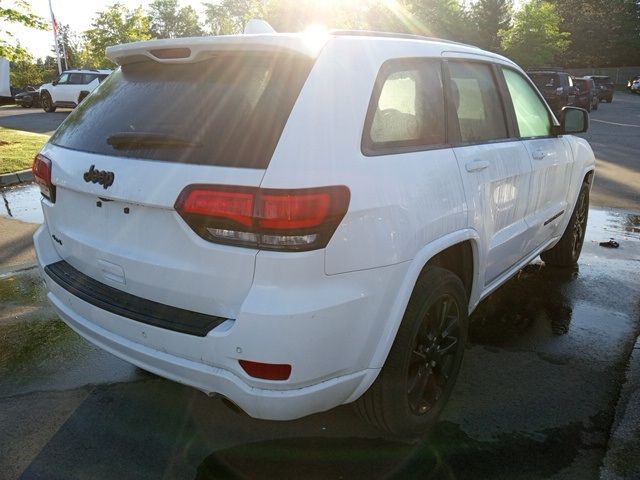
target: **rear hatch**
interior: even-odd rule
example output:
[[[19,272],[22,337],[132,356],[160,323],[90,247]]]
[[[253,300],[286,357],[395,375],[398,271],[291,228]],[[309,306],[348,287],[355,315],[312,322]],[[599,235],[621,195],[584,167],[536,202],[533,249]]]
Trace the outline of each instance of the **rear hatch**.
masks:
[[[150,301],[195,312],[234,319],[252,283],[257,250],[212,243],[197,235],[173,207],[185,187],[196,184],[259,186],[292,108],[313,64],[313,58],[291,51],[244,51],[223,51],[196,62],[162,62],[143,57],[125,64],[106,79],[63,123],[42,152],[52,162],[52,182],[55,186],[55,203],[44,202],[46,222],[60,257],[77,271],[107,286]]]

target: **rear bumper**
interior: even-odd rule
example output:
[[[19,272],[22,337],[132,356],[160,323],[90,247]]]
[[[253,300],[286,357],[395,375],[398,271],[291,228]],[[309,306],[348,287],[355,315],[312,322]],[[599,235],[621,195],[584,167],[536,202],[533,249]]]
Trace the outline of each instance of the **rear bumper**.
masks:
[[[289,420],[326,410],[353,400],[363,393],[378,374],[380,368],[370,368],[371,357],[379,341],[379,333],[388,317],[388,307],[392,304],[390,284],[400,285],[396,277],[405,273],[404,266],[389,267],[346,275],[337,275],[310,282],[306,289],[296,284],[295,269],[305,270],[306,265],[286,266],[269,254],[262,261],[267,268],[274,260],[281,266],[281,288],[273,288],[273,274],[269,282],[257,273],[254,284],[237,319],[229,320],[202,337],[181,333],[142,323],[95,306],[65,289],[45,273],[44,267],[60,260],[45,224],[35,233],[34,240],[39,262],[49,291],[48,298],[60,317],[76,332],[101,348],[148,371],[209,393],[218,393],[228,398],[252,417],[273,420]],[[237,364],[240,358],[268,363],[288,363],[294,366],[289,381],[273,382],[249,377]],[[302,262],[316,262],[314,255],[310,255]]]
[[[64,301],[55,290],[50,292],[47,297],[61,318],[77,333],[94,344],[120,358],[151,372],[174,381],[194,387],[206,393],[218,393],[230,399],[252,417],[273,420],[290,420],[328,409],[343,403],[361,383],[367,372],[360,372],[332,379],[309,387],[290,390],[275,390],[261,389],[249,386],[234,374],[223,369],[175,356],[141,345],[109,332],[77,314],[73,309],[74,302]]]

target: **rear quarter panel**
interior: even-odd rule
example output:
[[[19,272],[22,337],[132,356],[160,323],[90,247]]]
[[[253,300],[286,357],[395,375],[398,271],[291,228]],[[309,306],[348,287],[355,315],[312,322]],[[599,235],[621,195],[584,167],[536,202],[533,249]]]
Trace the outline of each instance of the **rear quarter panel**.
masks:
[[[325,272],[330,275],[391,265],[411,260],[427,244],[444,235],[465,228],[467,221],[465,198],[456,160],[451,149],[367,157],[361,152],[361,140],[368,107],[378,72],[384,61],[395,58],[430,57],[439,60],[443,49],[439,45],[423,42],[360,38],[336,38],[328,43],[318,59],[294,108],[262,183],[263,188],[293,188],[345,184],[351,191],[351,202],[348,212],[326,249]]]

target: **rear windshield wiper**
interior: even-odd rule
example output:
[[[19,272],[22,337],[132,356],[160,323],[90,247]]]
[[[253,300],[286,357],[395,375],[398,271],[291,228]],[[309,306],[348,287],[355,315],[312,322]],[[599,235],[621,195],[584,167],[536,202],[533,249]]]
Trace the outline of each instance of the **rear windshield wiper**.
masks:
[[[124,132],[111,135],[107,139],[107,143],[116,149],[121,149],[125,150],[130,149],[165,148],[174,148],[187,147],[191,148],[200,147],[201,144],[185,138],[158,133],[144,132]]]

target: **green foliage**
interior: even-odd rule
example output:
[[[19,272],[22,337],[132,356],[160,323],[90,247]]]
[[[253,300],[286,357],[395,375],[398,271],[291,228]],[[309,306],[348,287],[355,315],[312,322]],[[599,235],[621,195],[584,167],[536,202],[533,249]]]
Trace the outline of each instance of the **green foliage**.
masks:
[[[23,88],[28,85],[34,86],[43,83],[43,69],[31,60],[19,60],[15,61],[12,61],[10,67],[10,84],[19,88]]]
[[[412,33],[465,42],[472,42],[474,38],[474,31],[469,13],[464,7],[462,3],[457,0],[413,0],[404,2],[411,14],[419,21],[419,25],[412,27]]]
[[[32,12],[28,3],[24,0],[14,0],[10,8],[7,1],[0,0],[0,20],[9,23],[16,23],[32,28],[45,30],[49,27],[42,18]],[[30,59],[29,53],[18,44],[13,44],[4,39],[0,38],[0,56],[12,60],[26,60]],[[4,31],[2,36],[12,37],[10,32]]]
[[[203,3],[205,10],[206,23],[208,27],[208,32],[213,35],[237,34],[242,32],[247,22],[253,18],[265,18],[266,11],[264,2],[260,0],[223,0],[217,3]]]
[[[499,32],[503,30],[507,30],[510,26],[512,16],[513,0],[479,0],[472,5],[470,14],[476,30],[476,38],[474,43],[482,48],[496,52],[501,51],[501,44]]]
[[[155,0],[150,6],[148,11],[150,22],[150,27],[151,35],[155,38],[172,38],[196,36],[202,35],[203,31],[199,23],[198,14],[191,6],[187,6],[179,8],[177,0]]]
[[[562,29],[570,33],[573,40],[572,44],[563,55],[563,61],[566,65],[579,67],[598,66],[615,66],[636,65],[640,64],[640,2],[633,0],[583,0],[579,3],[565,0],[549,0],[555,4],[560,14],[563,18]]]
[[[117,3],[103,11],[98,13],[90,30],[85,31],[86,51],[82,54],[83,66],[98,68],[113,68],[113,63],[105,57],[105,51],[108,46],[151,39],[149,19],[145,14],[141,7],[132,10],[128,9],[122,4]]]
[[[554,4],[544,0],[532,0],[526,4],[515,15],[512,29],[501,31],[502,47],[508,57],[527,67],[536,67],[553,64],[555,59],[568,48],[571,42],[570,33],[561,31],[560,26],[562,20]]]

